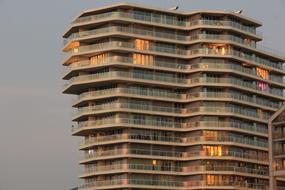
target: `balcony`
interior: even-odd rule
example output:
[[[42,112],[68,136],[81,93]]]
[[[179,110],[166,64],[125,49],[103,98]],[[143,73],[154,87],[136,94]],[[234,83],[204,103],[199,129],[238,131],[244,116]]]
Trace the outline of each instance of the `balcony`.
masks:
[[[231,21],[215,20],[197,20],[189,22],[177,20],[178,19],[173,19],[163,18],[151,15],[145,15],[133,13],[119,12],[111,12],[100,14],[82,17],[78,18],[73,22],[71,27],[77,24],[83,24],[87,22],[96,22],[101,20],[118,18],[135,20],[142,21],[155,24],[161,24],[166,25],[173,26],[176,28],[178,25],[179,29],[187,29],[198,26],[203,25],[209,26],[224,27],[229,27],[243,31],[252,35],[258,35],[258,38],[261,38],[261,33],[257,33],[255,28],[245,26],[239,23]]]
[[[204,48],[188,50],[176,47],[172,48],[164,46],[157,44],[151,44],[145,49],[141,49],[137,48],[133,42],[112,41],[108,42],[84,46],[80,46],[77,48],[68,52],[63,62],[66,62],[73,56],[91,53],[98,51],[103,52],[101,51],[106,51],[112,49],[125,49],[128,51],[132,51],[136,50],[140,52],[147,53],[163,54],[163,55],[167,54],[167,56],[187,58],[193,58],[199,56],[207,56],[230,57],[247,62],[249,61],[258,66],[264,67],[270,67],[267,69],[275,69],[275,71],[283,73],[282,68],[282,63],[278,64],[270,61],[266,59],[260,59],[259,57],[252,55],[247,55],[243,52],[231,49],[225,49],[222,51],[215,49]]]
[[[148,105],[137,103],[125,103],[115,102],[101,105],[84,107],[78,109],[78,111],[74,115],[73,121],[77,120],[82,117],[89,115],[92,115],[105,112],[134,112],[143,113],[148,112],[148,113],[152,112],[152,114],[159,115],[171,116],[182,117],[188,117],[198,115],[210,115],[214,114],[235,116],[247,118],[253,120],[257,120],[261,122],[266,122],[270,117],[270,113],[258,113],[255,111],[248,110],[245,108],[233,106],[226,106],[212,107],[206,106],[186,108],[178,108],[171,106],[164,106]]]
[[[128,187],[142,187],[145,189],[153,189],[151,188],[160,189],[168,189],[173,190],[173,188],[181,190],[185,190],[205,188],[217,188],[228,189],[239,188],[237,189],[243,188],[255,190],[267,190],[269,186],[265,184],[251,183],[246,182],[228,181],[218,181],[212,182],[200,180],[189,180],[184,182],[182,181],[160,180],[144,179],[126,178],[128,179],[116,179],[101,181],[96,181],[84,184],[79,186],[79,190],[86,190],[103,189],[108,187],[117,186],[122,188],[127,186]]]
[[[243,137],[237,137],[228,135],[222,136],[213,137],[199,136],[190,137],[168,136],[164,136],[148,134],[142,134],[133,133],[129,134],[123,134],[109,135],[91,138],[85,141],[83,145],[80,147],[88,147],[96,145],[100,145],[100,143],[117,142],[133,142],[149,143],[151,144],[154,140],[156,143],[169,144],[179,146],[186,146],[204,143],[207,144],[229,144],[233,143],[241,145],[247,145],[265,148],[268,148],[268,143],[265,141],[255,140]]]
[[[181,94],[153,89],[143,89],[128,87],[130,88],[115,88],[103,90],[88,92],[80,94],[77,98],[73,99],[73,104],[76,105],[82,102],[94,99],[110,97],[111,96],[137,96],[147,98],[152,98],[156,99],[158,98],[162,100],[168,100],[172,101],[185,103],[197,100],[198,99],[222,99],[226,101],[230,99],[233,101],[242,101],[243,103],[247,102],[248,105],[257,104],[254,106],[264,106],[271,109],[268,110],[277,111],[275,110],[281,107],[278,103],[274,103],[270,101],[257,98],[253,98],[245,95],[232,92],[201,92],[185,94]]]
[[[281,91],[272,90],[269,86],[267,90],[262,90],[258,85],[251,82],[245,82],[237,78],[225,77],[213,78],[215,77],[200,77],[188,79],[173,76],[169,76],[157,73],[158,74],[146,73],[133,72],[117,71],[112,71],[110,72],[100,73],[88,75],[83,75],[71,78],[65,85],[64,93],[68,93],[72,86],[85,84],[92,83],[103,80],[133,80],[136,82],[148,82],[152,84],[155,82],[161,85],[172,86],[176,87],[185,88],[194,87],[200,85],[213,85],[213,83],[225,86],[229,85],[235,88],[238,87],[251,92],[256,92],[265,95],[276,96],[284,101],[282,89]]]
[[[232,172],[248,174],[267,176],[269,175],[268,169],[262,169],[258,168],[258,169],[246,167],[230,166],[211,165],[189,166],[179,167],[171,166],[167,167],[159,165],[136,164],[132,163],[134,164],[120,164],[106,165],[94,166],[85,168],[85,172],[80,176],[88,176],[93,175],[97,173],[104,172],[128,172],[137,171],[146,172],[154,174],[163,174],[184,175],[188,175],[197,174],[197,172],[202,173],[214,172],[212,173],[220,172]]]
[[[153,128],[160,129],[166,128],[168,130],[173,129],[181,131],[188,131],[189,129],[196,130],[194,129],[205,128],[210,127],[212,130],[212,128],[217,129],[222,128],[231,128],[232,130],[243,131],[247,133],[253,132],[254,133],[259,133],[259,135],[264,135],[268,133],[268,132],[267,128],[263,127],[255,126],[243,123],[234,122],[216,121],[208,121],[190,122],[186,123],[166,122],[161,121],[146,119],[134,119],[118,117],[116,118],[112,118],[101,120],[91,121],[79,122],[78,125],[73,127],[72,130],[73,133],[78,133],[82,130],[94,129],[99,128],[105,125],[124,125],[141,126]]]
[[[193,43],[192,41],[197,40],[214,40],[231,41],[239,44],[244,46],[245,45],[251,48],[255,48],[256,46],[254,41],[250,42],[246,42],[244,39],[237,37],[233,35],[221,35],[205,34],[201,34],[190,36],[171,33],[158,31],[154,30],[141,29],[130,27],[118,26],[114,26],[112,27],[108,27],[97,29],[75,33],[72,33],[64,42],[65,45],[71,41],[75,39],[77,40],[81,38],[89,38],[93,36],[106,35],[106,34],[117,33],[121,33],[125,35],[137,35],[149,37],[160,38],[168,41],[170,40],[174,40],[179,42],[180,43],[186,44]]]
[[[178,152],[176,151],[166,151],[156,150],[133,148],[120,148],[122,149],[102,150],[95,151],[91,153],[86,153],[84,159],[81,163],[91,162],[95,159],[105,159],[117,157],[129,157],[136,156],[134,157],[140,156],[144,158],[148,158],[169,159],[181,160],[185,161],[189,160],[208,159],[214,159],[214,160],[218,159],[245,160],[248,162],[252,162],[254,163],[261,162],[264,164],[268,164],[268,156],[264,155],[251,154],[242,152],[232,151],[224,151],[217,153],[205,151]]]
[[[275,78],[269,76],[269,79],[264,79],[257,75],[257,73],[251,69],[245,68],[239,65],[234,64],[229,62],[219,63],[205,63],[193,64],[189,65],[172,62],[163,61],[159,61],[147,62],[143,64],[135,64],[133,59],[131,57],[113,56],[109,56],[99,64],[93,64],[89,61],[85,61],[75,62],[71,64],[66,68],[64,72],[64,76],[68,75],[71,71],[82,69],[88,69],[94,67],[102,66],[106,65],[107,66],[113,64],[121,64],[136,67],[141,67],[153,69],[160,69],[168,71],[170,68],[172,72],[174,68],[178,72],[189,73],[196,72],[201,70],[205,71],[218,70],[228,70],[231,72],[237,72],[240,74],[246,75],[247,77],[251,77],[255,79],[260,80],[267,82],[273,82],[278,85],[284,86],[282,78]]]

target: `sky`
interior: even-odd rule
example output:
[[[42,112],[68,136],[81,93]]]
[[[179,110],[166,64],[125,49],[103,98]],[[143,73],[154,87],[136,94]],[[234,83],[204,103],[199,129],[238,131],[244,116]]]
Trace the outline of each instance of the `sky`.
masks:
[[[80,170],[77,163],[81,156],[77,150],[80,138],[71,136],[71,117],[72,113],[71,104],[72,96],[61,94],[64,82],[61,80],[62,70],[61,62],[63,58],[61,50],[63,44],[62,35],[71,20],[83,10],[123,1],[111,0],[0,0],[0,124],[0,190],[68,190],[78,184],[77,176]],[[181,9],[188,11],[207,9],[220,10],[236,10],[243,9],[243,14],[261,20],[264,25],[261,29],[264,39],[263,45],[285,52],[285,28],[284,24],[285,14],[285,0],[161,0],[131,0],[123,2],[131,2],[163,8],[170,8],[178,3]]]

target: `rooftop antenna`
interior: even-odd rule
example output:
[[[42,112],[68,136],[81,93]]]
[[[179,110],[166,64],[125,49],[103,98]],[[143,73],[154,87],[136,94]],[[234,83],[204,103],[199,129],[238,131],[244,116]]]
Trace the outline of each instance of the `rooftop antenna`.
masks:
[[[240,14],[244,11],[242,9],[234,12],[237,14]]]
[[[169,10],[174,10],[172,11],[177,10],[179,9],[179,6],[177,4],[176,6],[169,8]]]

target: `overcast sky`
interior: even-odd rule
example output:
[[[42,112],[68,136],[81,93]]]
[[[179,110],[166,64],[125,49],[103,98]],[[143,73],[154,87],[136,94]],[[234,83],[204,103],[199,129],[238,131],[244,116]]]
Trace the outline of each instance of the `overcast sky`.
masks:
[[[61,52],[62,42],[62,35],[69,22],[84,9],[96,7],[122,1],[100,0],[0,0],[0,119],[1,123],[0,140],[0,190],[66,190],[77,185],[78,166],[79,154],[77,150],[79,137],[71,137],[71,96],[60,94],[64,83],[61,79],[62,68],[60,64],[63,57]],[[178,0],[181,9],[189,11],[201,9],[230,10],[244,9],[243,14],[253,17],[263,22],[262,30],[265,40],[263,44],[284,52],[285,32],[284,22],[285,18],[285,0]],[[174,0],[136,0],[128,2],[132,2],[166,8],[172,7],[176,4]]]

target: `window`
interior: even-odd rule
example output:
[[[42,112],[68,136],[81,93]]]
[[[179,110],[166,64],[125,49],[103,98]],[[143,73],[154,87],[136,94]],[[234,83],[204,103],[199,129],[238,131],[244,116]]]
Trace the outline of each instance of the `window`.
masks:
[[[108,62],[107,61],[107,54],[99,54],[101,55],[97,55],[90,58],[90,63],[93,64],[100,64]]]
[[[154,56],[141,54],[134,53],[133,56],[133,62],[134,64],[149,65],[153,65],[154,60],[153,57]]]
[[[138,50],[149,50],[150,42],[148,40],[136,39],[135,42],[135,48]]]
[[[267,70],[257,67],[256,69],[257,75],[264,79],[268,80],[269,78],[269,72]]]

